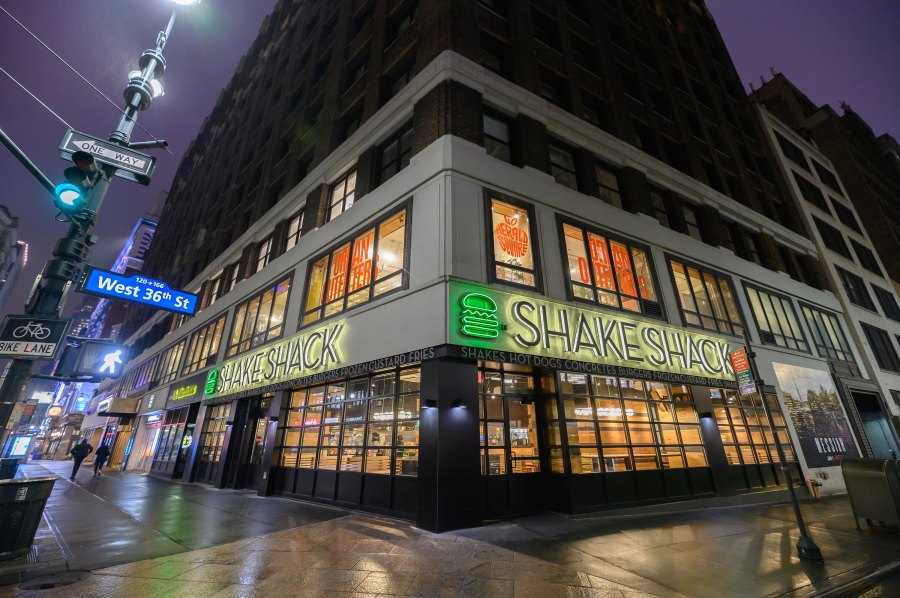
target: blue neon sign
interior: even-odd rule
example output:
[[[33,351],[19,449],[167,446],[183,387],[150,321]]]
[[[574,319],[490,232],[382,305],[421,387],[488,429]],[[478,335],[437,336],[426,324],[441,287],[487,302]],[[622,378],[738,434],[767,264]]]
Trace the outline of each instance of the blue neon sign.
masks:
[[[194,316],[197,306],[197,295],[177,290],[170,289],[166,283],[139,275],[125,277],[115,273],[89,266],[77,290],[81,292],[111,299],[118,299],[140,303],[161,309]]]

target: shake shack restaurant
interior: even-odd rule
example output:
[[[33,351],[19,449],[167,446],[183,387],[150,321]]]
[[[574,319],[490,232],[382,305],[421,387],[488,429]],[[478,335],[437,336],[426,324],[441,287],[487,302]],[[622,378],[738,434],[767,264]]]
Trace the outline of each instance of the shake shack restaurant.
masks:
[[[277,494],[397,515],[415,520],[421,528],[440,531],[481,524],[490,519],[543,510],[577,513],[618,507],[763,490],[781,484],[774,442],[759,396],[739,396],[728,359],[729,339],[586,307],[454,281],[448,284],[446,328],[431,346],[367,361],[354,361],[362,347],[378,346],[354,335],[355,317],[329,322],[225,363],[208,373],[203,402],[208,424],[216,410],[245,400],[266,401],[253,426],[261,462],[255,483],[261,494]],[[767,395],[786,453],[794,454],[777,399]]]

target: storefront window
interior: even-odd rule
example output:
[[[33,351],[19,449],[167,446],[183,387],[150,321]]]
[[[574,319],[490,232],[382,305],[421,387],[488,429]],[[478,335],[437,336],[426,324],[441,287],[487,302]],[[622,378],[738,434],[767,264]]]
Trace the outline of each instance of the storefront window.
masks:
[[[221,460],[227,422],[230,415],[231,403],[209,407],[203,423],[203,427],[200,438],[200,448],[196,476],[197,480],[203,482],[215,482],[218,474]]]
[[[498,199],[490,199],[491,239],[490,248],[493,261],[493,277],[498,281],[531,288],[538,288],[537,273],[534,260],[534,233],[529,209]]]
[[[657,297],[649,259],[646,251],[609,238],[571,223],[562,223],[562,232],[565,241],[567,261],[566,270],[572,294],[574,298],[618,309],[658,316],[662,313]]]
[[[379,372],[370,376],[293,390],[281,417],[277,463],[284,467],[349,471],[402,476],[417,476],[419,435],[419,397],[420,375],[418,367]]]
[[[291,283],[291,277],[286,277],[248,300],[238,305],[235,311],[235,315],[230,338],[226,353],[227,357],[246,351],[281,337],[284,331],[283,320],[285,314]]]
[[[534,377],[527,368],[489,362],[485,362],[479,370],[479,390],[480,434],[483,475],[495,475],[532,473],[541,472],[535,406],[535,392]]]
[[[191,334],[188,344],[183,375],[187,375],[204,367],[214,361],[218,352],[225,321],[225,316],[223,316]]]
[[[725,450],[727,461],[732,465],[778,462],[777,452],[771,430],[762,404],[757,394],[739,396],[736,391],[725,389],[711,389],[713,409]],[[784,418],[776,397],[770,393],[767,398],[782,448],[788,461],[795,461],[793,449]]]
[[[404,208],[340,246],[312,262],[304,307],[303,324],[308,324],[338,314],[379,297],[404,285],[408,262],[406,256],[406,209]]]
[[[720,276],[693,266],[687,266],[677,260],[668,260],[675,283],[681,312],[686,325],[738,336],[743,335],[743,326],[730,281],[727,277]]]
[[[559,375],[560,397],[569,465],[573,474],[696,467],[707,467],[707,462],[700,435],[699,422],[689,387],[624,378],[596,376],[562,371]],[[551,433],[551,443],[559,444],[559,450],[563,452],[562,439],[554,441]]]
[[[165,417],[153,458],[152,469],[169,472],[173,470],[181,447],[183,437],[187,429],[188,419],[190,407],[184,407],[179,409],[170,410],[166,412]]]
[[[176,379],[180,362],[185,346],[185,341],[184,340],[174,345],[163,352],[159,362],[156,379],[160,385],[168,383]]]

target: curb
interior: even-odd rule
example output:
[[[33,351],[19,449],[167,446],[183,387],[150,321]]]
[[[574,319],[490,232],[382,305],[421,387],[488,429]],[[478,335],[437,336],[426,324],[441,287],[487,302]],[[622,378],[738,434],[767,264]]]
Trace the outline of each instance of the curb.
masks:
[[[868,573],[856,578],[850,579],[845,582],[838,582],[834,585],[817,590],[812,586],[799,588],[785,595],[802,596],[808,596],[818,598],[853,598],[876,585],[881,581],[895,574],[900,573],[900,561],[892,561],[877,565]],[[852,573],[852,571],[847,571],[843,575]],[[809,594],[804,592],[812,590]]]

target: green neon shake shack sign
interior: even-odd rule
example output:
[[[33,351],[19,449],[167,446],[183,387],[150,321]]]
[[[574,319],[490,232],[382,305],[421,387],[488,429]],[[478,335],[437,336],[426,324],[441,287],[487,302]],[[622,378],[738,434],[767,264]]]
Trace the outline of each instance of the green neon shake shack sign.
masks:
[[[549,365],[566,369],[568,362],[589,363],[732,381],[734,373],[728,358],[729,344],[727,339],[695,332],[653,321],[635,318],[622,313],[601,310],[568,303],[555,302],[460,282],[452,281],[449,286],[449,343],[475,349],[463,351],[465,356],[496,361],[498,352],[531,355],[548,360]]]

